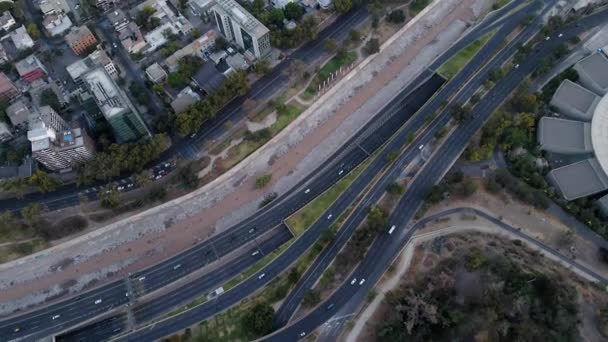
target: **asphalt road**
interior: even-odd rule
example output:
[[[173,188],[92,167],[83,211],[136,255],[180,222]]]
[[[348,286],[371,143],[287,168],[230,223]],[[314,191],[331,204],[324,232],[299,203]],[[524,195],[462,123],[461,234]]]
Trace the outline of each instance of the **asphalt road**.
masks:
[[[167,313],[167,308],[174,308],[182,304],[175,294],[179,293],[190,298],[195,298],[212,291],[233,277],[239,274],[241,269],[250,267],[267,255],[294,237],[286,226],[282,225],[269,232],[272,236],[266,237],[231,260],[216,270],[202,276],[173,291],[162,295],[159,300],[147,301],[140,304],[132,303],[132,313],[136,322],[147,321]],[[112,336],[125,330],[128,326],[127,317],[123,312],[85,326],[65,334],[57,336],[57,341],[100,341],[108,339]]]
[[[377,238],[364,259],[353,273],[353,277],[367,280],[363,286],[352,286],[346,281],[329,299],[304,318],[284,329],[270,336],[264,340],[275,341],[297,340],[302,332],[307,333],[315,329],[336,314],[352,313],[362,302],[369,291],[394,259],[414,231],[405,226],[413,217],[431,187],[436,184],[464,149],[469,140],[493,112],[522,81],[534,70],[541,59],[552,51],[561,41],[554,36],[552,40],[542,41],[518,68],[512,70],[479,103],[473,110],[473,119],[463,124],[453,133],[419,173],[418,177],[412,183],[388,222],[398,227],[393,235],[384,234]],[[578,25],[572,25],[562,31],[564,41],[590,28],[603,23],[608,19],[608,11],[604,11],[589,18],[581,20]],[[530,26],[523,34],[532,34],[537,28]],[[329,304],[333,304],[332,308],[328,310]]]
[[[259,284],[260,280],[253,277],[249,280],[236,287],[240,290],[237,292],[242,292],[241,296],[235,295],[236,289],[233,291],[229,291],[218,298],[216,303],[207,305],[204,304],[190,311],[184,315],[155,324],[151,331],[148,329],[144,329],[137,333],[133,333],[123,338],[127,340],[150,339],[162,336],[171,332],[171,329],[177,330],[175,325],[184,326],[188,326],[189,323],[199,321],[213,313],[214,309],[209,307],[213,306],[217,307],[215,310],[220,310],[233,304],[235,299],[242,298],[249,292],[256,289],[263,284]],[[298,251],[302,246],[298,242],[304,241],[305,245],[309,245],[313,242],[306,242],[307,236],[313,235],[315,241],[320,231],[315,225],[309,229],[306,233],[291,246],[286,253],[282,254],[277,260],[260,272],[265,274],[268,278],[269,271],[273,277],[287,265],[291,263],[289,255],[295,252],[296,257],[304,251]],[[335,219],[346,206],[343,202],[349,203],[353,201],[340,201],[347,196],[343,196],[322,216],[327,218],[326,214],[334,213],[334,207],[342,206],[341,210],[337,210],[338,214],[333,216]],[[359,180],[368,178],[362,174],[355,182],[352,187],[356,189],[355,193],[358,194],[365,185],[359,185],[358,190],[356,187]],[[417,116],[418,120],[413,120],[410,122],[424,122],[425,117]],[[429,134],[425,134],[425,139],[429,140],[433,136]],[[376,174],[379,170],[370,171],[370,176]],[[497,39],[496,41],[497,47],[502,41]],[[387,147],[384,151],[393,151],[393,149]],[[325,224],[326,227],[331,224],[331,220]],[[369,137],[364,141],[374,141]],[[396,138],[391,142],[397,142],[400,140]],[[371,165],[364,173],[373,168]],[[382,160],[382,155],[375,160]],[[482,53],[480,58],[485,58]],[[384,167],[381,162],[380,168]],[[360,183],[367,183],[364,180]],[[167,328],[172,325],[174,328]],[[401,134],[402,138],[406,134]],[[292,256],[291,260],[296,260]],[[405,142],[401,141],[401,145]],[[179,320],[179,322],[174,321]]]
[[[344,246],[352,234],[365,218],[366,214],[366,208],[377,203],[385,191],[386,187],[397,179],[405,167],[413,161],[419,154],[419,146],[426,146],[430,143],[436,132],[444,126],[450,117],[447,112],[425,130],[424,134],[411,144],[405,153],[373,187],[366,195],[362,202],[346,221],[341,228],[338,236],[330,246],[324,250],[283,302],[275,317],[275,326],[279,328],[284,326],[294,314],[306,291],[314,285],[325,270]],[[424,106],[416,116],[422,119],[428,118],[441,109],[444,103],[464,103],[486,79],[483,70],[488,71],[488,67],[483,67],[480,73],[480,66],[484,65],[500,47],[505,38],[514,31],[524,16],[540,8],[540,3],[535,7],[528,7],[515,14],[510,16],[504,21],[502,26],[496,33],[458,74],[437,93],[435,97]],[[468,81],[472,76],[474,80]]]
[[[212,241],[208,241],[177,257],[157,266],[158,271],[147,270],[134,275],[130,279],[139,282],[135,288],[136,293],[144,293],[154,290],[171,281],[175,280],[188,273],[186,270],[192,270],[205,265],[212,260],[209,255],[213,252],[217,258],[222,252],[226,253],[252,239],[244,232],[250,230],[252,225],[246,225],[238,231],[223,235]],[[21,330],[18,335],[34,330],[38,333],[42,334],[63,329],[65,325],[59,319],[55,322],[46,322],[44,316],[54,316],[53,308],[60,317],[64,317],[56,307],[51,307],[32,313],[3,321],[0,326],[9,337],[14,334],[13,328],[18,326]],[[116,282],[76,298],[76,303],[95,298],[105,293],[113,299],[104,300],[93,310],[83,307],[76,311],[72,309],[80,317],[92,317],[116,306],[125,304],[125,299],[123,295],[127,287],[125,282]],[[363,160],[368,155],[363,151],[373,151],[383,143],[382,136],[386,137],[391,134],[373,134],[373,136],[363,134],[359,136],[360,146],[365,149],[355,148],[343,150],[342,169],[346,172]],[[261,223],[266,225],[266,229],[279,223],[286,216],[315,196],[337,180],[339,176],[335,170],[331,174],[320,177],[323,184],[311,191],[307,196],[299,195],[299,202],[285,216],[265,215],[270,217],[262,217]],[[394,116],[383,126],[393,130],[401,126],[406,117]],[[157,276],[157,272],[164,273],[164,276]],[[186,267],[181,267],[181,259]],[[293,206],[293,202],[286,206]],[[179,264],[180,268],[174,268]]]

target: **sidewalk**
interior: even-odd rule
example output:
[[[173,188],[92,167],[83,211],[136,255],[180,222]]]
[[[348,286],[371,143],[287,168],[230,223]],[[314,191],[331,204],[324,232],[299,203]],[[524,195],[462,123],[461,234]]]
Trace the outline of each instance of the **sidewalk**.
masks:
[[[320,165],[395,95],[432,60],[458,38],[473,15],[469,5],[475,0],[443,0],[429,6],[425,14],[410,23],[383,45],[381,52],[365,60],[273,139],[246,159],[211,183],[187,195],[42,252],[0,266],[0,313],[4,314],[39,303],[50,297],[77,292],[90,283],[98,284],[123,277],[129,272],[152,265],[191,246],[193,242],[226,229],[254,213],[265,193],[272,191],[282,194]],[[265,173],[272,173],[272,182],[265,190],[256,190],[254,186],[256,176]]]

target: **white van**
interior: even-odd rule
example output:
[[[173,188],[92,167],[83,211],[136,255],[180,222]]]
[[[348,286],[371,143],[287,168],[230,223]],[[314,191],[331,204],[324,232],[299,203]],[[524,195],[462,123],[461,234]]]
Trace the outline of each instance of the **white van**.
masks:
[[[388,233],[389,235],[393,233],[393,232],[396,228],[396,226],[394,225],[389,229]]]

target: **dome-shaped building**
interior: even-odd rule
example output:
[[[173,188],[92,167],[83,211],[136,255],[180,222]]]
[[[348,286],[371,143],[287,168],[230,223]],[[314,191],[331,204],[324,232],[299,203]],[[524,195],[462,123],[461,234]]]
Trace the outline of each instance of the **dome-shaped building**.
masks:
[[[575,64],[574,68],[579,76],[578,83],[566,80],[561,83],[550,102],[551,106],[555,108],[561,116],[557,117],[543,117],[539,122],[537,133],[540,146],[542,150],[561,155],[572,156],[575,162],[551,170],[547,176],[548,180],[558,189],[565,199],[572,200],[600,193],[608,190],[608,60],[602,53],[594,53]]]

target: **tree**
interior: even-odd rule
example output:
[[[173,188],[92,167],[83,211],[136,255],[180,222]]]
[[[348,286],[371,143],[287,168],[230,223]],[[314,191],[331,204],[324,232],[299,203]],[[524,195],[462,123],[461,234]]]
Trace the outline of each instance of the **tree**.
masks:
[[[405,20],[405,13],[400,9],[396,10],[394,10],[388,15],[387,19],[389,22],[398,24],[399,23],[403,23]]]
[[[476,192],[478,188],[476,183],[470,178],[467,178],[463,181],[462,186],[462,195],[465,197],[469,197],[476,193]]]
[[[333,39],[329,38],[324,41],[324,47],[327,51],[331,53],[335,53],[338,47],[338,46],[337,42]]]
[[[367,222],[368,225],[371,230],[379,233],[384,231],[386,227],[387,223],[387,213],[383,209],[378,206],[375,206],[368,209]]]
[[[202,34],[201,29],[198,27],[194,27],[191,32],[191,36],[194,40],[195,39],[199,38]]]
[[[10,233],[10,231],[16,228],[16,221],[11,211],[6,210],[0,213],[0,234],[4,235]]]
[[[270,183],[272,176],[271,174],[267,174],[261,176],[256,179],[255,186],[258,189],[264,188],[266,186]]]
[[[352,29],[349,33],[349,40],[354,43],[358,43],[361,39],[361,33],[358,31],[354,29]]]
[[[120,195],[117,189],[112,186],[108,185],[107,187],[101,189],[99,193],[99,197],[101,201],[101,206],[108,209],[112,209],[117,208],[120,204]]]
[[[59,112],[61,108],[58,97],[55,93],[51,88],[47,88],[42,91],[40,95],[40,102],[43,106],[47,105],[51,107],[56,111]]]
[[[259,75],[264,75],[268,73],[271,70],[270,65],[270,61],[267,59],[261,59],[254,64],[254,71]]]
[[[288,282],[291,284],[296,284],[300,278],[301,276],[300,272],[298,271],[297,267],[293,267],[288,274]]]
[[[215,41],[214,47],[216,51],[220,51],[225,49],[228,45],[228,43],[223,36],[218,36]]]
[[[313,289],[307,289],[304,294],[302,300],[302,304],[307,307],[311,307],[319,303],[320,301],[320,295],[318,291]]]
[[[562,43],[560,44],[554,48],[553,53],[553,57],[554,55],[555,59],[560,59],[565,56],[569,53],[569,49],[567,45],[564,43]]]
[[[136,184],[140,187],[144,187],[149,184],[151,183],[153,175],[151,171],[147,169],[139,173],[134,176],[135,185]]]
[[[376,53],[380,51],[380,44],[378,39],[374,38],[370,39],[370,41],[369,39],[364,48],[364,51],[369,55],[371,55]]]
[[[33,203],[28,206],[24,208],[21,210],[21,214],[28,226],[32,228],[37,226],[40,222],[41,218],[40,215],[42,211],[42,206],[38,203]]]
[[[301,6],[296,2],[289,2],[283,9],[285,17],[289,20],[297,20],[303,15],[305,11],[303,7]]]
[[[241,317],[241,323],[245,331],[249,332],[250,338],[254,338],[269,334],[273,329],[274,310],[273,307],[266,303],[257,303]]]
[[[149,101],[146,90],[139,84],[132,81],[129,85],[129,89],[130,93],[136,100],[140,105],[146,105]]]
[[[26,30],[27,32],[32,39],[35,40],[39,39],[40,35],[40,31],[38,29],[37,25],[34,23],[29,23],[28,25],[27,23]]]
[[[353,6],[353,0],[334,0],[333,2],[335,10],[340,13],[345,13],[351,10]]]
[[[394,195],[401,195],[404,193],[405,189],[403,186],[396,182],[395,182],[388,184],[386,190],[389,194]]]
[[[389,164],[394,162],[398,157],[399,155],[399,151],[391,151],[386,155],[386,159]]]
[[[53,178],[52,178],[45,172],[41,170],[37,170],[29,179],[30,185],[37,187],[40,191],[44,193],[53,191],[57,189],[59,182]]]
[[[277,8],[273,8],[269,13],[269,20],[270,24],[275,26],[279,28],[283,27],[283,22],[285,18],[285,16],[282,9]]]
[[[200,181],[198,177],[198,170],[196,166],[197,162],[193,161],[180,168],[178,172],[178,177],[181,183],[185,188],[190,190],[195,189],[198,187]]]
[[[489,80],[495,83],[500,80],[504,77],[504,73],[503,69],[499,68],[495,68],[495,69],[490,70],[489,75]]]
[[[452,106],[450,110],[451,113],[453,118],[459,123],[461,123],[470,119],[471,115],[471,111],[469,107],[462,106],[461,104],[457,103],[453,105]]]

